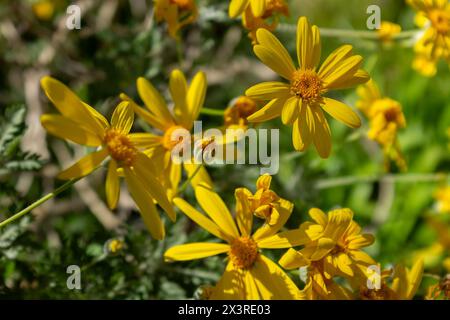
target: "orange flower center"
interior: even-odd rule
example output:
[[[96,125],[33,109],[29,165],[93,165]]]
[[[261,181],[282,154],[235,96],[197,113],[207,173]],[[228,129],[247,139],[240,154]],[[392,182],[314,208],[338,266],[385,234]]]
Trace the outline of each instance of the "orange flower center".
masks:
[[[252,238],[245,236],[236,239],[232,242],[230,251],[229,251],[228,255],[230,259],[234,266],[240,269],[248,269],[252,267],[258,256],[258,248],[256,242]]]
[[[430,20],[433,27],[441,34],[448,34],[450,31],[450,13],[447,12],[442,10],[433,10],[429,12],[428,16]]]
[[[181,126],[173,126],[166,130],[165,132],[162,141],[162,145],[168,150],[170,150],[174,148],[178,144],[183,142],[183,138],[182,133],[186,131],[186,129]],[[180,133],[176,133],[177,130],[180,130]]]
[[[108,150],[111,157],[118,162],[127,166],[132,166],[138,152],[134,145],[126,135],[115,129],[110,129],[106,131],[104,138],[104,143]]]
[[[314,100],[320,97],[322,89],[322,82],[316,72],[312,70],[297,70],[292,74],[291,87],[291,93],[304,100]]]
[[[192,0],[170,0],[170,3],[177,5],[181,10],[190,10],[192,7]]]

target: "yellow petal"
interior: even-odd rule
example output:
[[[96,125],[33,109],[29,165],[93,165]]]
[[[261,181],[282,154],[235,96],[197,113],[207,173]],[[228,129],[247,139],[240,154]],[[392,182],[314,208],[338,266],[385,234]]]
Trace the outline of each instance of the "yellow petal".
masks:
[[[188,117],[189,121],[187,128],[189,129],[192,127],[193,123],[197,118],[204,103],[205,98],[207,89],[207,82],[205,73],[199,71],[192,80],[188,89],[187,95]]]
[[[336,264],[339,270],[347,276],[349,277],[353,277],[354,275],[354,273],[352,269],[352,262],[348,256],[348,255],[344,253],[340,253],[335,257],[336,261]]]
[[[323,114],[322,110],[318,108],[312,108],[311,110],[313,114],[314,118],[315,126],[315,131],[313,135],[313,141],[320,156],[320,157],[325,159],[329,157],[331,150],[331,134],[330,129],[328,123]]]
[[[181,164],[177,164],[173,162],[171,162],[169,170],[169,176],[170,184],[173,193],[170,195],[169,200],[178,192],[178,188],[180,180],[181,180],[182,172],[182,168]]]
[[[246,90],[245,94],[253,99],[258,100],[271,100],[281,98],[286,98],[290,96],[290,87],[287,83],[272,81],[270,82],[263,82],[253,86]]]
[[[320,260],[321,259],[326,255],[335,247],[336,243],[333,239],[327,238],[320,238],[318,241],[317,245],[314,252],[311,256],[310,259],[314,261]]]
[[[108,124],[105,118],[94,109],[86,105],[67,87],[56,79],[46,76],[41,79],[41,85],[47,96],[61,113],[62,115],[71,120],[82,124],[90,130],[100,136],[102,136]]]
[[[246,118],[250,122],[262,122],[270,120],[280,116],[282,112],[283,107],[286,101],[286,99],[282,98],[284,99],[275,99],[266,104],[265,106],[254,113],[248,117]]]
[[[100,137],[95,133],[87,128],[82,127],[80,124],[69,119],[64,116],[58,115],[49,114],[45,114],[41,116],[41,122],[46,131],[51,134],[62,139],[66,139],[81,145],[91,146],[96,147],[101,145],[102,141]]]
[[[174,113],[178,123],[186,127],[190,120],[190,116],[188,111],[187,100],[187,94],[188,88],[186,79],[183,73],[180,70],[176,69],[172,71],[170,77],[169,86],[171,95],[174,102]]]
[[[171,220],[175,222],[176,214],[171,203],[170,202],[167,197],[166,191],[159,181],[156,178],[156,172],[152,172],[153,167],[153,163],[147,156],[142,153],[138,153],[137,158],[134,165],[134,170],[138,179],[139,179],[144,187],[151,196],[161,207],[168,215]]]
[[[130,106],[129,102],[123,100],[116,108],[113,113],[112,117],[111,122],[112,127],[118,130],[124,134],[128,134],[133,124],[134,120],[134,115],[133,110]]]
[[[306,150],[311,143],[313,138],[313,131],[314,119],[311,112],[310,108],[306,103],[302,103],[300,107],[300,115],[298,119],[294,124],[293,131],[293,143],[296,150],[301,151]]]
[[[321,45],[320,32],[318,27],[314,25],[312,27],[312,43],[313,49],[311,65],[315,68],[317,67],[320,61],[321,55]]]
[[[282,112],[282,122],[287,125],[289,125],[293,124],[295,120],[297,120],[300,111],[299,108],[299,99],[295,96],[288,99],[283,107]]]
[[[282,269],[272,261],[261,254],[260,257],[255,263],[253,267],[250,271],[251,272],[262,299],[267,300],[295,300],[300,298],[300,292],[296,285]]]
[[[64,180],[68,180],[85,176],[89,174],[100,165],[107,156],[109,152],[105,149],[88,154],[82,158],[72,166],[58,174],[58,178]]]
[[[292,248],[291,248],[280,258],[279,263],[283,268],[288,270],[297,269],[301,267],[309,265],[309,261],[299,252],[296,250]]]
[[[262,226],[254,233],[253,238],[256,241],[258,241],[271,236],[277,233],[284,225],[290,216],[292,212],[293,208],[293,203],[290,202],[284,199],[280,199],[278,204],[273,207],[273,210],[278,212],[279,218],[276,223],[277,224],[271,225],[265,224]]]
[[[365,71],[361,69],[358,69],[354,74],[350,74],[346,77],[334,82],[332,85],[327,85],[327,89],[329,90],[336,89],[344,89],[353,87],[368,82],[370,79],[370,75]]]
[[[294,230],[284,231],[269,237],[258,240],[257,243],[259,248],[275,249],[288,248],[301,245],[308,243],[310,239],[305,232],[301,229],[296,229]]]
[[[173,201],[176,206],[185,214],[192,220],[201,227],[213,235],[223,240],[230,242],[234,239],[226,234],[212,221],[204,215],[199,212],[191,206],[184,200],[180,198],[174,198]]]
[[[300,66],[302,70],[309,69],[313,69],[315,66],[313,61],[315,61],[315,57],[313,56],[314,52],[313,41],[313,34],[310,26],[306,17],[300,17],[298,21],[297,30],[297,49],[298,61]]]
[[[163,119],[157,116],[141,107],[140,107],[130,98],[126,95],[122,93],[121,95],[120,93],[120,98],[124,101],[128,101],[134,112],[137,114],[148,123],[154,127],[160,130],[164,131],[172,125],[171,123],[165,123]]]
[[[213,183],[206,169],[203,165],[191,163],[183,163],[184,168],[186,171],[188,177],[190,177],[196,172],[195,176],[191,179],[190,183],[193,188],[197,187],[200,184],[206,185],[212,188],[213,187]],[[201,168],[197,170],[198,166],[201,166]]]
[[[347,238],[348,244],[347,248],[351,250],[359,249],[365,247],[369,246],[373,243],[375,239],[373,235],[369,234],[363,234],[361,235],[357,235]]]
[[[347,58],[339,63],[335,65],[333,71],[329,73],[329,75],[325,77],[321,77],[323,84],[324,88],[331,88],[335,87],[337,88],[341,86],[354,74],[358,71],[362,63],[362,57],[358,55],[354,55]]]
[[[257,40],[259,44],[254,46],[254,51],[257,57],[266,65],[281,76],[288,80],[290,80],[295,69],[293,62],[287,51],[277,38],[270,32],[268,30],[260,28],[257,32]]]
[[[327,223],[327,219],[328,220],[326,215],[321,209],[317,208],[311,208],[308,213],[311,218],[316,222],[322,226],[325,227]]]
[[[108,205],[111,209],[115,209],[116,208],[119,197],[119,191],[120,193],[119,184],[119,177],[117,171],[117,165],[115,161],[114,160],[110,160],[108,168],[107,176],[105,185],[106,189],[105,191]]]
[[[257,287],[255,283],[255,280],[252,274],[248,271],[244,271],[243,278],[245,290],[245,300],[261,300],[261,296],[260,295]]]
[[[334,118],[339,121],[352,128],[357,128],[361,126],[361,121],[358,115],[348,106],[343,103],[333,99],[327,98],[323,98],[324,104],[320,107],[324,110]]]
[[[144,222],[151,235],[154,239],[161,240],[165,237],[164,225],[158,213],[152,197],[147,191],[149,188],[142,184],[135,173],[131,169],[124,167],[124,174],[126,181],[128,189],[138,208]]]
[[[132,134],[128,134],[128,137],[135,147],[148,149],[161,145],[162,141],[162,137],[160,136],[148,133],[130,133]]]
[[[253,213],[250,208],[249,198],[253,195],[248,189],[244,188],[239,188],[235,190],[236,208],[236,219],[240,232],[242,236],[250,236],[252,229],[253,217]]]
[[[216,255],[227,252],[230,248],[229,244],[215,243],[210,243],[204,242],[202,243],[193,243],[181,245],[174,246],[167,250],[164,254],[164,259],[166,262],[179,261],[185,261],[199,259]]]
[[[323,63],[320,68],[318,74],[321,79],[324,79],[330,76],[341,62],[352,55],[352,51],[353,49],[351,45],[343,45],[332,52]]]
[[[140,96],[142,100],[153,115],[157,117],[168,126],[175,125],[172,117],[163,98],[150,82],[141,77],[137,79],[137,89]]]
[[[211,300],[245,300],[245,283],[243,277],[242,271],[234,268],[233,263],[229,262],[226,268],[224,273],[219,281],[216,285],[214,290],[211,296]]]
[[[202,208],[210,217],[221,229],[221,230],[232,238],[236,238],[240,236],[239,235],[237,228],[230,213],[222,199],[214,192],[206,185],[200,184],[195,188],[195,192],[196,198],[198,202]]]
[[[230,18],[235,18],[241,15],[242,14],[249,3],[250,0],[231,0],[229,7],[229,14]]]
[[[416,262],[410,271],[408,271],[408,290],[407,294],[406,299],[410,300],[413,299],[418,289],[422,279],[424,268],[424,263],[422,259],[421,259],[417,261]]]
[[[251,9],[254,16],[258,18],[259,17],[261,17],[264,13],[266,8],[266,4],[265,0],[250,0],[251,2]]]

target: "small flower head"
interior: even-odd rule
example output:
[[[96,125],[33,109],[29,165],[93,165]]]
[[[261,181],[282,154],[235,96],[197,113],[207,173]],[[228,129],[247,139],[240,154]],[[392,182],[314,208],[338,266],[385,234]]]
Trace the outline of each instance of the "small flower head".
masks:
[[[227,128],[234,129],[232,128],[238,129],[240,128],[245,130],[248,126],[248,122],[247,118],[255,112],[257,111],[257,103],[252,99],[245,96],[241,96],[236,99],[232,105],[225,110],[224,115],[224,123]]]
[[[378,33],[379,38],[384,44],[388,44],[392,42],[394,36],[400,33],[401,31],[401,26],[397,24],[387,21],[382,21]]]
[[[196,5],[195,0],[154,0],[154,4],[155,8],[154,12],[157,22],[166,21],[168,28],[169,34],[172,38],[177,39],[179,30],[185,26],[194,22],[197,18],[198,14],[198,10]]]

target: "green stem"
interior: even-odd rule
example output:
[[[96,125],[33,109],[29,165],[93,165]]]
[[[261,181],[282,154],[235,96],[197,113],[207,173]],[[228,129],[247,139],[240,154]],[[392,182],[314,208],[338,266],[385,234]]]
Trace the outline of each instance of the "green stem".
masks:
[[[202,108],[200,111],[201,115],[202,114],[214,116],[223,116],[224,114],[224,110],[214,109],[206,108]]]
[[[81,179],[82,178],[77,178],[69,181],[68,181],[61,186],[56,189],[52,192],[46,195],[33,203],[19,212],[15,214],[9,218],[5,220],[0,223],[0,228],[1,228],[14,221],[20,218],[42,204],[58,195],[59,194],[66,190],[71,186]]]
[[[324,28],[320,28],[320,35],[324,37],[333,37],[356,38],[361,38],[377,40],[379,39],[379,35],[377,30],[372,31],[366,30],[348,30],[344,29]],[[406,30],[408,31],[403,31],[399,33],[392,36],[392,39],[398,40],[403,39],[410,38],[416,35],[421,30]],[[296,32],[298,26],[290,24],[280,24],[280,31],[291,32]]]
[[[180,194],[184,192],[188,185],[197,174],[200,170],[202,166],[202,165],[199,164],[197,168],[195,170],[192,175],[188,177],[188,178],[182,185],[179,189],[177,193],[178,194]]]
[[[179,38],[178,40],[177,38],[176,43],[177,56],[180,67],[182,67],[184,62],[183,53],[182,41]]]

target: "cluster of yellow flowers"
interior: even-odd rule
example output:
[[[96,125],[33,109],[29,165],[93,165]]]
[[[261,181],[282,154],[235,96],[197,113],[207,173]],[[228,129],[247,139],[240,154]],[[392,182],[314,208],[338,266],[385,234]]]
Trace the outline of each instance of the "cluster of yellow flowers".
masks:
[[[213,184],[205,168],[192,163],[174,163],[170,153],[180,141],[172,139],[172,133],[179,128],[191,131],[204,103],[207,87],[206,75],[199,71],[189,83],[180,69],[170,73],[169,87],[172,109],[151,82],[143,78],[137,79],[137,91],[145,107],[140,106],[124,93],[109,121],[101,114],[80,99],[62,83],[50,77],[45,77],[40,81],[44,92],[60,113],[42,115],[42,124],[51,135],[96,149],[59,174],[60,179],[75,179],[86,176],[105,163],[107,170],[105,192],[108,205],[115,209],[119,198],[120,178],[124,178],[128,188],[152,237],[159,240],[165,238],[165,227],[157,209],[158,204],[172,221],[176,220],[175,206],[201,227],[224,242],[193,243],[174,246],[164,253],[165,261],[183,261],[224,254],[228,257],[223,276],[217,284],[204,290],[203,298],[209,299],[413,299],[421,281],[424,263],[419,258],[410,270],[398,264],[393,270],[373,272],[381,266],[362,249],[374,243],[373,235],[363,233],[353,218],[353,212],[346,208],[333,210],[327,213],[315,208],[308,211],[312,221],[303,222],[296,230],[282,230],[293,210],[293,204],[271,190],[271,176],[263,175],[257,180],[255,193],[245,188],[235,189],[236,205],[232,214],[218,194],[213,191]],[[353,129],[361,126],[360,116],[345,104],[327,96],[330,91],[357,87],[360,97],[357,106],[369,120],[368,137],[381,145],[388,166],[392,159],[400,169],[406,170],[406,164],[399,147],[396,133],[407,125],[400,103],[381,94],[376,84],[362,68],[363,58],[353,53],[352,45],[344,45],[336,49],[321,63],[321,40],[319,28],[303,17],[298,19],[296,46],[298,64],[294,63],[287,50],[271,32],[277,25],[279,15],[289,15],[288,7],[283,0],[232,0],[229,7],[229,17],[242,16],[242,22],[253,42],[255,56],[285,80],[259,83],[251,87],[225,110],[224,125],[228,128],[247,128],[252,123],[264,122],[279,117],[285,125],[292,126],[292,143],[296,151],[304,151],[313,143],[321,158],[328,158],[332,150],[331,133],[326,114]],[[424,62],[435,64],[439,58],[450,60],[450,8],[446,0],[409,0],[422,18],[427,18],[432,24],[421,24],[428,29],[416,46],[417,59],[422,59],[420,70],[424,70]],[[179,29],[197,19],[198,9],[194,0],[155,0],[155,15],[158,21],[166,20],[171,37],[177,38]],[[201,213],[179,196],[183,168],[194,190],[197,201],[205,213]],[[131,132],[135,113],[160,134]],[[386,43],[402,29],[386,22],[378,35]],[[262,253],[267,249],[287,249],[277,264]],[[305,285],[301,290],[284,270],[297,270]],[[450,211],[447,189],[437,194],[442,210]],[[121,250],[122,244],[114,241],[109,248],[115,252]],[[259,228],[253,228],[255,218],[260,219]]]

